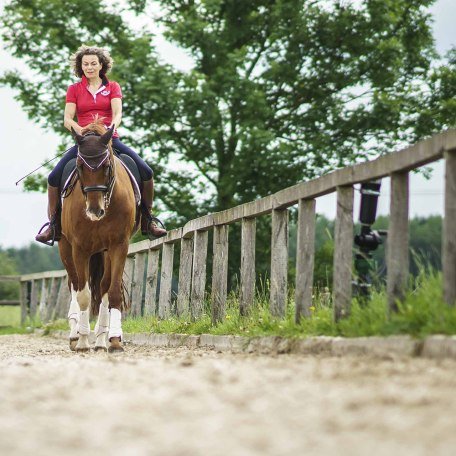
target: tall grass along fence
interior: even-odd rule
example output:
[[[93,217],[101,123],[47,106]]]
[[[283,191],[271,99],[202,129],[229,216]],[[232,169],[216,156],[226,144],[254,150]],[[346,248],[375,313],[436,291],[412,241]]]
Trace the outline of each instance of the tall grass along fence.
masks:
[[[388,232],[387,267],[387,293],[389,309],[394,311],[398,300],[404,298],[409,272],[408,246],[409,172],[422,166],[441,159],[445,159],[445,206],[442,249],[443,297],[450,306],[456,304],[456,130],[449,130],[398,152],[389,154],[372,161],[340,169],[319,178],[293,186],[261,199],[190,221],[183,227],[170,231],[166,237],[152,241],[147,240],[130,245],[124,275],[126,286],[132,298],[131,314],[136,315],[154,315],[164,319],[174,314],[196,320],[203,314],[206,295],[206,267],[208,260],[208,232],[213,229],[211,307],[212,322],[216,323],[224,319],[228,278],[228,240],[229,224],[241,222],[240,313],[246,316],[253,305],[255,289],[255,257],[256,221],[258,217],[270,214],[272,218],[270,284],[270,309],[272,316],[285,317],[288,292],[287,274],[288,262],[288,232],[289,208],[297,204],[298,210],[295,303],[296,321],[311,315],[314,260],[316,198],[336,191],[337,197],[337,210],[334,242],[333,307],[335,321],[349,315],[352,296],[353,233],[353,217],[354,185],[387,176],[391,177],[390,220]],[[70,299],[65,271],[53,271],[17,277],[21,284],[21,320],[38,318],[44,322],[66,316]],[[180,244],[177,300],[173,294],[173,271],[174,253],[176,244]]]

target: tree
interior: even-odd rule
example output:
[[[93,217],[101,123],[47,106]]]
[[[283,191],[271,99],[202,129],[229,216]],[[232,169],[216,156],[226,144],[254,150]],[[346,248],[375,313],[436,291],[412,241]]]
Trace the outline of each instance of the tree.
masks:
[[[26,61],[36,76],[29,81],[17,72],[7,72],[0,81],[17,90],[17,96],[30,117],[44,126],[63,134],[62,117],[65,88],[71,81],[66,59],[82,43],[109,46],[116,62],[112,77],[120,82],[124,90],[125,122],[130,141],[152,162],[158,178],[158,195],[163,207],[176,214],[178,223],[208,212],[225,209],[348,164],[391,150],[397,145],[428,134],[429,130],[414,127],[421,105],[435,54],[427,9],[435,0],[367,0],[363,2],[303,0],[165,0],[159,1],[129,0],[119,14],[100,0],[9,0],[2,21],[2,36],[12,54]],[[157,55],[152,28],[155,23],[161,27],[166,38],[184,50],[192,57],[194,65],[188,72],[179,71],[161,62]],[[135,30],[126,19],[126,9],[134,12],[143,26]],[[28,181],[29,188],[39,188],[43,180]],[[181,162],[185,165],[178,170],[173,164]]]

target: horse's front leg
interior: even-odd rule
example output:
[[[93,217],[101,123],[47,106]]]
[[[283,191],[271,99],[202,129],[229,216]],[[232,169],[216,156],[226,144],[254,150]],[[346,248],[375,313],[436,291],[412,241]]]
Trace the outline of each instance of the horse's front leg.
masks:
[[[109,255],[105,253],[104,258],[104,272],[100,287],[102,299],[99,309],[98,318],[95,327],[96,340],[94,350],[97,351],[102,350],[107,352],[107,346],[106,341],[109,329],[109,305],[108,292],[111,280],[111,267]]]
[[[67,316],[70,328],[69,344],[71,350],[75,350],[79,336],[78,333],[79,315],[80,309],[77,300],[77,292],[78,282],[77,275],[73,260],[71,246],[63,235],[59,243],[59,249],[61,258],[68,274],[68,283],[71,293],[71,300],[69,310]]]
[[[90,347],[89,343],[90,325],[89,318],[91,297],[88,280],[89,256],[84,253],[81,249],[73,248],[73,257],[78,279],[78,289],[76,293],[76,298],[80,308],[78,329],[79,337],[78,342],[75,348],[76,351],[89,351]]]
[[[128,244],[118,247],[110,252],[111,274],[111,282],[108,293],[110,309],[110,323],[108,336],[110,344],[108,350],[110,353],[117,352],[123,352],[124,350],[121,343],[123,334],[122,332],[121,319],[122,291],[122,279],[126,258],[128,251]]]

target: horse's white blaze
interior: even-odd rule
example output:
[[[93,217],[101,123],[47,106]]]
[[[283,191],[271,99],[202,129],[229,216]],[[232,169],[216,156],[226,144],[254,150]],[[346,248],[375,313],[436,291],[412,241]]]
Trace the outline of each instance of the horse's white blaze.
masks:
[[[95,326],[95,333],[97,338],[95,345],[97,347],[101,347],[106,348],[106,335],[109,329],[109,306],[108,293],[102,296],[102,301],[100,305],[98,317],[97,322]]]
[[[86,202],[86,216],[92,221],[98,221],[105,217],[106,211],[105,203],[103,194],[101,192],[98,194],[98,198],[97,204],[99,208],[103,210],[103,215],[100,217],[96,215],[93,211],[93,203],[88,200]]]
[[[78,336],[78,332],[79,314],[80,310],[79,305],[77,299],[77,293],[74,289],[73,285],[71,285],[71,300],[70,307],[68,313],[68,319],[70,327],[70,339],[76,339]]]
[[[110,309],[110,315],[109,330],[108,339],[111,340],[111,338],[116,337],[122,338],[121,316],[121,312],[117,309]]]

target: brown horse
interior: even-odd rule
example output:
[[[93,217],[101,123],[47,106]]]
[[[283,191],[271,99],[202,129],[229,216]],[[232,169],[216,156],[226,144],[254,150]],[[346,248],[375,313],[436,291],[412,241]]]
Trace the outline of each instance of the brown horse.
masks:
[[[71,293],[71,302],[68,316],[70,327],[70,347],[77,351],[86,351],[90,349],[88,337],[90,332],[89,313],[92,305],[92,315],[98,313],[98,319],[95,328],[96,337],[95,350],[107,350],[106,336],[110,341],[109,352],[123,351],[122,341],[121,312],[123,307],[122,278],[130,238],[137,226],[135,219],[136,203],[133,189],[127,172],[113,152],[111,145],[112,129],[106,130],[101,121],[96,120],[84,129],[81,136],[72,130],[73,135],[79,148],[76,165],[79,183],[74,185],[74,189],[64,200],[62,208],[62,235],[59,245],[60,256],[67,271]]]

